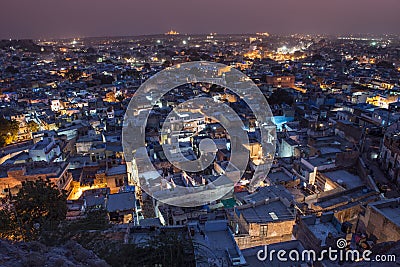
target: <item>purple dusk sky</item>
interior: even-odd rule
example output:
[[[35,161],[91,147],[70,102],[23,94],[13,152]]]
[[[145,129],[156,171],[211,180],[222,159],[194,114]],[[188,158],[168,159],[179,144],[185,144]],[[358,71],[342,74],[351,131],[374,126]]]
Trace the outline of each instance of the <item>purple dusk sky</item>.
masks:
[[[261,32],[284,33],[363,33],[367,32],[380,33],[400,33],[400,0],[142,0],[1,0],[0,11],[0,38],[34,38],[133,35],[163,33],[171,29],[184,33],[248,33]]]

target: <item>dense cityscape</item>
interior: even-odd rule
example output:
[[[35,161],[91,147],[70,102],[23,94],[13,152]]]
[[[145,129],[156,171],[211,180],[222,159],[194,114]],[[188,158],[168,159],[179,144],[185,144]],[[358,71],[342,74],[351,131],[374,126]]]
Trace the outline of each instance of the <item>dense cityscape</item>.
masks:
[[[400,265],[400,36],[387,34],[319,35],[303,34],[281,35],[264,32],[251,34],[184,34],[172,29],[164,34],[123,37],[17,40],[12,39],[0,41],[0,234],[0,266],[338,266],[376,266]],[[255,84],[268,102],[274,127],[273,151],[266,156],[257,118],[242,96],[223,86],[202,82],[189,82],[170,91],[150,106],[144,105],[133,110],[135,118],[149,110],[144,137],[145,149],[127,158],[123,134],[127,108],[141,86],[163,71],[178,68],[189,62],[214,62],[226,65],[219,75],[238,69]],[[211,186],[227,169],[238,145],[247,161],[239,178],[223,197],[196,206],[172,204],[160,196],[179,187],[189,191]],[[177,168],[182,159],[194,161],[206,150],[215,154],[209,165],[197,173]],[[295,250],[300,255],[311,250],[322,257],[289,257],[283,262],[277,255],[262,261],[259,254],[268,246],[268,251]],[[240,125],[249,141],[238,144],[235,136],[224,128],[224,121]],[[259,164],[266,158],[271,160],[269,170],[261,173],[262,181],[255,188],[251,182]],[[322,252],[330,248],[363,256],[332,259]],[[210,108],[203,98],[228,106],[231,111]],[[143,173],[144,157],[149,158],[156,171]],[[168,123],[177,120],[182,122],[182,129],[168,128]],[[207,138],[214,140],[213,148],[202,145]],[[146,97],[151,101],[156,96],[150,92]]]

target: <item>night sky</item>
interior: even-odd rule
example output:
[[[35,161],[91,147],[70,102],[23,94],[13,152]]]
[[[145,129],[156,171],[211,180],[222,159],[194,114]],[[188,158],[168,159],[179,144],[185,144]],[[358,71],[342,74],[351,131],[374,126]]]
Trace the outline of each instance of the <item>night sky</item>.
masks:
[[[400,0],[147,0],[143,1],[139,0],[1,0],[0,7],[0,39],[9,38],[37,38],[134,35],[163,33],[171,29],[183,33],[249,33],[260,32],[283,33],[364,33],[368,32],[377,33],[400,33]]]

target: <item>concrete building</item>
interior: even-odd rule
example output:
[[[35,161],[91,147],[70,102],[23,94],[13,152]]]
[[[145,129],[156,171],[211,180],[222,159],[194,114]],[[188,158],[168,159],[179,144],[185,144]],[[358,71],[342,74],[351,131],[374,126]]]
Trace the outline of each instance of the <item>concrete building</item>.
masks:
[[[117,193],[122,186],[127,185],[128,181],[127,170],[126,165],[120,165],[113,167],[106,170],[99,170],[95,175],[94,185],[103,185],[109,188],[112,194]]]
[[[43,137],[41,141],[37,142],[29,151],[29,156],[32,160],[33,161],[43,161],[48,162],[57,161],[61,161],[62,159],[60,147],[55,141],[54,136],[49,136],[51,137]]]
[[[134,192],[122,192],[124,193],[111,194],[107,197],[105,206],[109,216],[110,222],[121,223],[127,223],[136,221],[136,198]]]
[[[228,226],[228,221],[216,220],[214,221],[207,221],[204,225],[197,222],[189,223],[188,226],[195,251],[196,259],[196,266],[202,267],[215,266],[247,266],[246,261],[241,251],[236,243],[232,232]]]
[[[400,240],[400,198],[395,199],[387,199],[372,203],[368,204],[365,214],[365,216],[361,217],[361,222],[365,225],[365,230],[369,237],[379,243],[392,241],[396,241]]]
[[[61,100],[57,99],[53,99],[52,101],[51,99],[51,104],[50,106],[51,110],[55,112],[59,112],[60,110],[64,109],[64,104]]]
[[[296,156],[295,149],[300,146],[299,143],[294,140],[290,138],[283,138],[281,141],[279,149],[279,156],[282,157],[292,157]]]
[[[283,198],[270,198],[272,199],[263,200],[256,203],[247,204],[240,206],[234,208],[234,214],[231,223],[235,228],[235,239],[238,245],[242,249],[262,245],[286,241],[291,240],[292,236],[293,226],[295,223],[295,211],[288,200]]]
[[[95,189],[91,189],[84,191],[82,195],[83,197],[83,208],[85,211],[105,209],[105,205],[107,197],[110,193],[110,189],[108,188],[97,188]]]
[[[57,163],[37,162],[32,163],[15,165],[11,166],[0,166],[0,197],[5,197],[10,191],[12,195],[17,194],[22,185],[22,182],[27,181],[34,181],[40,179],[49,179],[57,185],[59,189],[63,189],[69,192],[71,188],[72,176],[68,170],[68,163],[64,162]]]
[[[381,146],[380,153],[380,162],[383,169],[387,171],[389,176],[391,180],[400,184],[400,122],[397,122],[389,127],[386,132]]]
[[[267,177],[264,181],[265,184],[269,186],[272,185],[280,184],[284,186],[291,187],[297,185],[298,185],[299,182],[297,178],[286,169],[283,167],[279,167],[281,168],[277,168],[270,171]]]
[[[282,88],[292,88],[294,87],[295,77],[290,75],[291,76],[268,76],[266,77],[266,81],[267,85],[269,85],[273,87]]]
[[[319,252],[329,247],[336,248],[336,241],[340,238],[346,238],[346,233],[342,231],[342,226],[340,222],[335,218],[333,212],[329,212],[324,214],[319,217],[315,215],[302,216],[299,221],[296,230],[294,234],[297,239],[302,242],[302,243],[306,249],[312,249],[317,252]]]
[[[378,192],[369,188],[365,186],[361,186],[353,188],[346,190],[336,190],[339,192],[334,192],[327,195],[321,196],[316,198],[314,202],[310,203],[309,208],[314,211],[318,215],[322,215],[322,214],[330,211],[334,211],[334,215],[337,220],[341,223],[346,222],[350,222],[354,223],[358,220],[358,215],[364,211],[367,204],[374,201],[380,199]],[[308,200],[311,201],[312,197],[309,197]]]

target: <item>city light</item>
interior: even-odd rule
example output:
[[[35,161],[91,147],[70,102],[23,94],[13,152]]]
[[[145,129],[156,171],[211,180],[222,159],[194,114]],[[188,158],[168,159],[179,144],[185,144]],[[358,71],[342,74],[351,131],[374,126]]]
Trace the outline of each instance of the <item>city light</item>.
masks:
[[[0,33],[0,161],[0,266],[238,266],[334,266],[347,265],[374,266],[381,262],[393,267],[400,261],[400,40],[394,14],[400,7],[400,2],[360,4],[362,0],[347,1],[346,6],[320,1],[317,6],[301,1],[291,1],[290,7],[270,1],[242,4],[199,1],[195,3],[157,3],[133,1],[103,1],[90,9],[88,3],[74,4],[61,0],[55,6],[32,3],[2,3],[3,20],[9,22]]]

